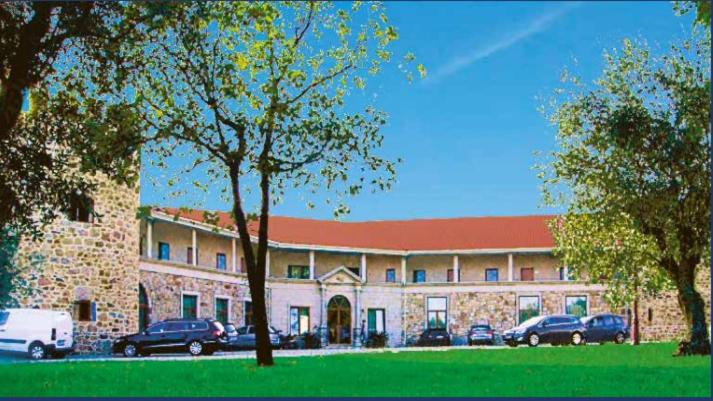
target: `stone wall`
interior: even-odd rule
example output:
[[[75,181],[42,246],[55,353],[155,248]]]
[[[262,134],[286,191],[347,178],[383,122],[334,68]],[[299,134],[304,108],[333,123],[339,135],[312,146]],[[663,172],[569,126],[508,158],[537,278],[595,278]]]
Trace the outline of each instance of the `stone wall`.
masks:
[[[229,321],[239,326],[244,325],[244,302],[250,300],[249,289],[244,275],[228,272],[220,272],[212,271],[207,268],[195,267],[156,261],[146,262],[141,262],[140,282],[146,291],[150,307],[149,322],[154,322],[172,318],[182,318],[182,294],[197,295],[198,299],[198,318],[215,318],[215,298],[225,298],[229,300]]]
[[[681,340],[687,338],[689,334],[689,329],[686,324],[685,319],[678,302],[676,291],[668,291],[658,296],[641,300],[639,307],[639,317],[641,337],[642,341]],[[697,273],[696,284],[697,290],[705,300],[706,308],[707,323],[710,331],[711,301],[711,284],[710,267],[700,267]]]
[[[102,337],[111,338],[136,331],[138,326],[138,293],[139,225],[135,215],[139,202],[138,189],[119,185],[96,176],[97,188],[91,195],[98,218],[92,223],[70,221],[64,216],[59,217],[45,229],[43,238],[38,241],[23,240],[17,258],[19,264],[24,270],[23,275],[29,282],[34,292],[29,296],[16,296],[18,303],[24,307],[58,310],[71,312],[75,323],[74,336],[79,352],[97,351]],[[94,321],[78,321],[77,301],[90,301],[95,307]]]

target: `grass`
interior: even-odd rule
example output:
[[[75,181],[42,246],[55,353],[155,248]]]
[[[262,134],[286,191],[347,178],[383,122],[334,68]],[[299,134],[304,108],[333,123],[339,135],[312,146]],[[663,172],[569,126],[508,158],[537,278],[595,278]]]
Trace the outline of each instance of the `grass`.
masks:
[[[419,396],[653,396],[664,397],[689,396],[711,397],[711,357],[671,357],[677,345],[670,343],[634,346],[606,344],[601,346],[530,348],[491,350],[453,350],[433,352],[390,352],[366,354],[345,354],[320,357],[278,358],[273,368],[256,368],[254,360],[220,360],[200,359],[181,361],[18,363],[0,365],[0,396],[173,396]]]

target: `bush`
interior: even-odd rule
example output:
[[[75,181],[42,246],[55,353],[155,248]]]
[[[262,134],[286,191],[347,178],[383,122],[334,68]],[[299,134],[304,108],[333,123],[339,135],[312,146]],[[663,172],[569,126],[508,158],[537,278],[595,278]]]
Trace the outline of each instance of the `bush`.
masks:
[[[378,333],[374,332],[369,334],[365,344],[367,348],[383,348],[387,346],[389,335],[385,332]]]
[[[302,335],[303,339],[304,349],[317,349],[321,348],[321,339],[318,333],[312,332],[307,332]]]

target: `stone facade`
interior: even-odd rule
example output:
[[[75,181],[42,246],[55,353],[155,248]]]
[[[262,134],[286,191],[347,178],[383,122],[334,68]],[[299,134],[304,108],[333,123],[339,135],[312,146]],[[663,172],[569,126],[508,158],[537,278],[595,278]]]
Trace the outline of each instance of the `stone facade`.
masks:
[[[53,309],[67,311],[73,314],[75,338],[78,350],[83,352],[96,351],[100,343],[99,338],[109,338],[135,332],[138,326],[137,314],[138,308],[137,298],[139,273],[138,268],[139,225],[135,215],[139,204],[138,187],[130,188],[113,183],[101,178],[96,178],[98,187],[94,193],[90,194],[98,217],[91,223],[71,221],[62,215],[46,228],[44,237],[39,241],[24,240],[16,257],[19,265],[24,267],[23,275],[31,284],[33,291],[30,296],[17,297],[19,304],[24,307]],[[81,301],[88,301],[92,310],[89,321],[78,320],[78,306]]]
[[[182,295],[195,295],[198,300],[198,317],[215,318],[216,298],[228,299],[228,321],[240,326],[246,323],[245,304],[252,301],[241,261],[243,254],[240,243],[227,231],[218,232],[198,224],[153,216],[150,223],[137,221],[135,215],[138,204],[138,190],[103,181],[93,196],[100,219],[92,223],[80,223],[61,218],[49,227],[43,241],[23,243],[17,260],[28,267],[25,273],[35,291],[19,300],[23,306],[69,311],[73,314],[78,348],[82,352],[96,351],[102,337],[109,339],[139,330],[139,287],[147,297],[149,322],[182,316]],[[274,246],[270,248],[266,298],[269,324],[286,333],[291,331],[290,309],[294,307],[308,308],[309,331],[328,331],[328,301],[337,296],[346,297],[349,307],[353,345],[359,346],[358,335],[368,330],[367,317],[371,309],[384,310],[384,325],[391,347],[412,344],[427,326],[427,301],[429,297],[446,297],[446,326],[455,336],[462,337],[473,323],[489,323],[499,332],[519,324],[519,302],[521,296],[537,297],[540,315],[565,313],[565,299],[569,296],[585,296],[588,315],[611,310],[602,297],[603,287],[559,278],[559,260],[546,252],[525,250],[495,253],[450,255],[446,254],[402,256],[393,252],[374,252],[363,254],[349,250],[326,250],[318,248]],[[665,340],[682,338],[688,333],[675,296],[673,292],[642,301],[640,308],[642,340]],[[710,268],[705,268],[698,277],[698,287],[705,300],[710,315]],[[288,278],[288,265],[308,266],[313,261],[314,277],[307,279]],[[80,322],[75,311],[79,301],[90,301],[93,306],[92,320]],[[157,260],[160,241],[170,245],[169,260]],[[448,282],[448,272],[457,262],[461,282]],[[521,268],[533,268],[534,281],[521,281]],[[498,269],[498,282],[486,282],[485,269]],[[426,270],[426,283],[414,283],[414,270]],[[217,269],[217,254],[226,255],[226,269]],[[197,249],[198,261],[189,260],[189,247]],[[388,270],[393,270],[394,282],[386,282]],[[625,308],[611,312],[627,314]],[[366,271],[360,271],[365,260]]]

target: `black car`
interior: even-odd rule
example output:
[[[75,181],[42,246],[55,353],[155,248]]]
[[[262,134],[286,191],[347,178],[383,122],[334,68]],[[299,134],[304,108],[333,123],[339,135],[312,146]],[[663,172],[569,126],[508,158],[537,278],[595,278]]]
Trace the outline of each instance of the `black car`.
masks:
[[[139,355],[147,356],[154,353],[189,352],[192,356],[209,355],[223,347],[228,338],[221,323],[213,319],[170,319],[152,325],[142,332],[117,338],[114,342],[112,349],[113,353],[120,353],[128,357],[133,357]]]
[[[527,344],[532,347],[535,347],[542,343],[547,343],[555,345],[566,344],[580,345],[585,343],[585,329],[584,325],[579,318],[573,315],[553,315],[551,316],[544,316],[534,317],[525,321],[518,326],[503,333],[503,341],[507,344],[514,347],[520,344]]]
[[[237,350],[246,349],[255,349],[256,345],[255,325],[250,325],[239,328],[236,328],[232,323],[226,324],[227,342],[224,348]],[[268,330],[271,347],[274,349],[280,348],[286,342],[285,337],[280,335],[280,331],[271,326],[268,326]]]
[[[415,344],[418,346],[450,346],[451,342],[451,338],[449,332],[444,328],[431,328],[425,330]]]
[[[610,314],[601,314],[583,318],[582,321],[586,328],[587,341],[600,343],[607,342],[614,342],[618,344],[624,343],[629,336],[629,328],[625,321],[621,316]]]
[[[468,345],[480,344],[484,344],[495,345],[495,332],[490,325],[486,324],[479,324],[477,325],[472,325],[468,333]]]

